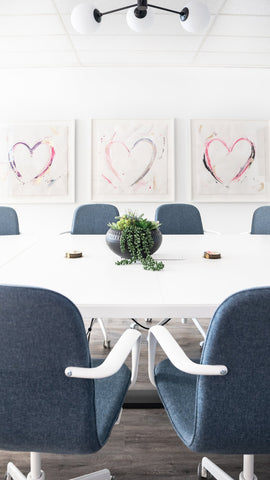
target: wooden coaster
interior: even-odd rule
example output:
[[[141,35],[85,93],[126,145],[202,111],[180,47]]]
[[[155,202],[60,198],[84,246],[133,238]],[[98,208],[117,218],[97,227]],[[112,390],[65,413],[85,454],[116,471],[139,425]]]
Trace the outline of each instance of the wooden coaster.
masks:
[[[73,250],[75,251],[66,252],[65,257],[68,258],[79,258],[83,256],[82,252],[81,251],[77,251]]]
[[[209,259],[220,259],[221,257],[221,253],[217,252],[207,251],[205,251],[203,257]]]

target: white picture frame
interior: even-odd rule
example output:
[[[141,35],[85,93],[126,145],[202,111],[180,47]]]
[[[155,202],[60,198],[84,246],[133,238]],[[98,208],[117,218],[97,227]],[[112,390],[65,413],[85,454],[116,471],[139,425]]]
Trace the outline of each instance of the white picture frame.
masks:
[[[128,201],[137,202],[160,202],[173,201],[175,197],[174,156],[174,121],[169,119],[92,119],[92,180],[91,184],[92,200],[97,201],[124,202]]]
[[[74,144],[75,120],[67,121],[33,122],[0,124],[0,203],[62,203],[75,201],[75,167]]]
[[[195,202],[260,202],[269,201],[269,122],[264,120],[208,119],[191,119],[190,124],[191,154],[191,200]]]

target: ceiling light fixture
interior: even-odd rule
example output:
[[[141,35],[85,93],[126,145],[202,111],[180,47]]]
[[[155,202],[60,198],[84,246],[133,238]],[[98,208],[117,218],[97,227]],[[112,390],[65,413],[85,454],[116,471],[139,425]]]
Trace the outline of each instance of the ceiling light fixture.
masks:
[[[88,1],[77,5],[73,10],[71,16],[71,22],[74,29],[83,34],[90,34],[95,32],[99,26],[103,16],[117,12],[127,10],[127,22],[129,27],[133,30],[137,32],[143,31],[151,25],[153,19],[152,8],[172,13],[178,14],[182,25],[185,30],[194,33],[199,33],[206,29],[210,20],[210,14],[206,5],[197,0],[191,0],[185,5],[181,11],[178,11],[163,7],[151,4],[149,4],[147,0],[138,0],[136,4],[126,6],[105,12],[101,12]]]

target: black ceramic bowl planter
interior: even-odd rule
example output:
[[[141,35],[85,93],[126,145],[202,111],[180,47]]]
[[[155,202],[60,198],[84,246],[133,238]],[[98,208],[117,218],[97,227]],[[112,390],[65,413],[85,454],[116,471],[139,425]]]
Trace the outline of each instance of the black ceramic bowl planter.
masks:
[[[122,234],[122,230],[116,230],[111,228],[107,231],[106,238],[106,242],[110,249],[116,254],[126,259],[131,259],[132,257],[131,253],[126,249],[121,252],[120,241]],[[152,247],[149,252],[150,255],[157,251],[160,246],[162,242],[162,234],[158,228],[151,231],[151,235],[154,243]],[[146,254],[142,251],[142,253],[145,258]]]
[[[137,216],[131,212],[120,217],[116,217],[120,219],[119,220],[108,225],[110,228],[106,235],[106,241],[111,251],[123,258],[115,263],[118,265],[126,265],[140,261],[144,269],[149,270],[161,270],[164,266],[164,264],[153,259],[151,255],[159,248],[162,242],[162,235],[159,229],[159,223],[145,219],[143,215]]]

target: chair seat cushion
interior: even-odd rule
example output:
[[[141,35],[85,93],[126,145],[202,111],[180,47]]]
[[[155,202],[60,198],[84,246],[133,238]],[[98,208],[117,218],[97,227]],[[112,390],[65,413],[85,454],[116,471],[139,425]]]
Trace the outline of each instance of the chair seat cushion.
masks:
[[[109,377],[101,379],[94,379],[95,387],[95,398],[96,418],[97,432],[101,447],[106,442],[121,410],[122,405],[130,383],[131,373],[129,369],[126,365],[123,365],[117,373]],[[95,359],[91,358],[91,367],[98,367],[103,361],[103,359]]]
[[[155,379],[159,395],[171,422],[176,432],[182,440],[188,447],[191,444],[193,437],[195,421],[195,401],[197,376],[184,373],[180,371],[167,359],[160,362],[155,369]],[[199,360],[192,360],[195,361],[199,363]]]

